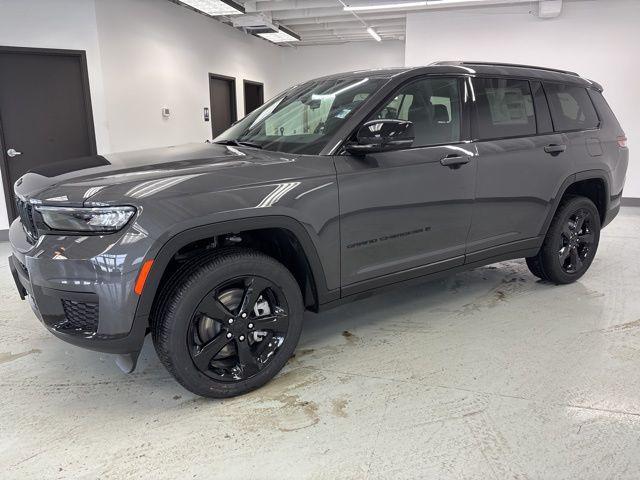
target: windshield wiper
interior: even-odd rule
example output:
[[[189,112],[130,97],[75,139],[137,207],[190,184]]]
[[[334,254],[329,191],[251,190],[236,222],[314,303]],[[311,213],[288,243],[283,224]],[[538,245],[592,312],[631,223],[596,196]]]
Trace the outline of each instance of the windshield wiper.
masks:
[[[260,145],[256,143],[244,141],[236,141],[238,145],[250,147],[260,149],[264,148]]]
[[[241,146],[250,147],[258,149],[262,149],[262,146],[258,144],[250,142],[234,140],[232,139],[228,139],[230,140],[223,140],[214,142],[214,143],[222,145]]]

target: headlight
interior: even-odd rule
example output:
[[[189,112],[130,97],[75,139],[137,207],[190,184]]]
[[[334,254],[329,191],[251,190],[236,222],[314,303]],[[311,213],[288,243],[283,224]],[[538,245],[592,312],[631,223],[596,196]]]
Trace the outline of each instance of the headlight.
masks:
[[[90,208],[58,207],[48,206],[36,206],[36,210],[40,213],[46,226],[53,230],[85,232],[103,232],[108,233],[117,231],[124,227],[137,210],[133,207],[129,206],[106,207]]]

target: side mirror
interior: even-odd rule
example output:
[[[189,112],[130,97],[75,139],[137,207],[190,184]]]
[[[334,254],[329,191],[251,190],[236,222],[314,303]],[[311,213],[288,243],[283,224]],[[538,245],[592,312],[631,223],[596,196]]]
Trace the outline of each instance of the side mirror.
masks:
[[[412,122],[394,119],[380,119],[366,122],[358,129],[356,136],[356,142],[351,142],[346,145],[346,149],[353,154],[364,154],[394,150],[411,147],[415,138],[414,131]]]

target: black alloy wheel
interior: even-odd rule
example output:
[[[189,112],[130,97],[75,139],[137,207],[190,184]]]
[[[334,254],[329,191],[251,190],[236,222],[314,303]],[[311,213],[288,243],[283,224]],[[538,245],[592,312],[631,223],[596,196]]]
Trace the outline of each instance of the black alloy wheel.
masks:
[[[265,384],[281,370],[293,354],[301,334],[304,306],[300,286],[290,271],[275,259],[257,251],[233,247],[209,253],[183,264],[164,284],[151,314],[153,340],[159,358],[170,373],[188,390],[202,396],[222,398],[244,394]]]
[[[187,341],[193,362],[200,371],[215,380],[226,382],[234,382],[249,379],[265,367],[272,359],[284,342],[288,331],[288,307],[284,294],[281,289],[268,279],[256,276],[245,276],[221,283],[205,296],[195,309],[187,336]]]
[[[599,243],[601,224],[600,213],[594,203],[588,198],[580,196],[567,196],[561,202],[552,220],[541,247],[536,255],[526,258],[527,265],[532,274],[544,280],[559,284],[567,284],[578,280],[589,268],[595,256]]]
[[[593,216],[591,212],[581,207],[566,220],[561,231],[560,240],[560,247],[558,251],[558,257],[563,271],[569,274],[574,274],[582,270],[584,265],[592,251],[595,240],[595,236],[592,230],[593,220]]]

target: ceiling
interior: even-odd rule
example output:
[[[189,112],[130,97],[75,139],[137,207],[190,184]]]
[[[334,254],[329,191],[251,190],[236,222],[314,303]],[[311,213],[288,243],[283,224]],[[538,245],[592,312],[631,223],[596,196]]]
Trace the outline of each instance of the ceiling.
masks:
[[[213,18],[244,30],[248,33],[254,33],[258,25],[277,29],[281,25],[300,36],[300,42],[285,42],[280,45],[308,45],[331,44],[359,41],[375,41],[367,31],[368,27],[372,27],[382,40],[404,40],[406,29],[406,16],[409,12],[466,8],[471,7],[479,8],[499,5],[530,4],[533,12],[537,13],[542,4],[562,6],[562,0],[428,0],[426,5],[396,8],[389,5],[411,2],[413,0],[232,0],[244,7],[245,15],[217,16]],[[345,11],[344,7],[376,6],[381,5],[388,7],[374,10]]]

